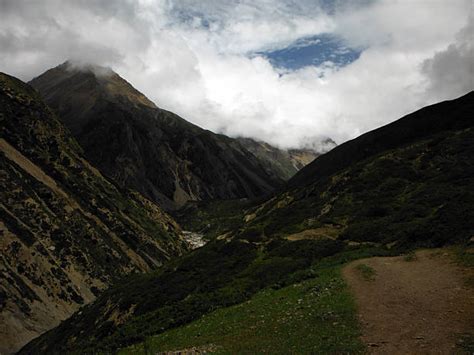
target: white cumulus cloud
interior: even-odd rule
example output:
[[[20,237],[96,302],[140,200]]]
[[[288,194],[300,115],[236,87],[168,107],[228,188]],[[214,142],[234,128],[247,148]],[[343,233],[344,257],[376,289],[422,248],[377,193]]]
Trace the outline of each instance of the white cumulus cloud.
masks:
[[[250,136],[283,147],[299,147],[330,136],[339,143],[384,124],[425,105],[441,100],[453,98],[473,89],[472,36],[472,0],[414,0],[345,1],[283,0],[234,0],[228,1],[206,0],[120,0],[116,1],[96,0],[0,0],[0,70],[27,80],[68,59],[110,66],[161,107],[175,112],[188,120],[205,128],[233,136]],[[261,51],[284,48],[299,39],[323,33],[333,33],[343,39],[348,47],[363,49],[359,59],[341,69],[327,62],[293,71],[274,68],[266,58],[254,54]]]

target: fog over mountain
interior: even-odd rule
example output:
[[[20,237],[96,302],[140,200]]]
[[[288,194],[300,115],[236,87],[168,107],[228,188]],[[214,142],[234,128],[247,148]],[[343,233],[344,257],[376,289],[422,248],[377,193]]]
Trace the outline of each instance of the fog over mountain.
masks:
[[[249,1],[173,0],[65,1],[55,0],[33,1],[1,0],[0,5],[0,70],[27,80],[69,59],[77,63],[91,63],[110,67],[162,108],[173,111],[201,127],[232,136],[252,137],[285,148],[301,147],[318,144],[329,137],[339,143],[382,125],[418,108],[441,100],[454,98],[474,88],[472,41],[473,25],[472,0],[391,1],[314,1],[270,0]]]

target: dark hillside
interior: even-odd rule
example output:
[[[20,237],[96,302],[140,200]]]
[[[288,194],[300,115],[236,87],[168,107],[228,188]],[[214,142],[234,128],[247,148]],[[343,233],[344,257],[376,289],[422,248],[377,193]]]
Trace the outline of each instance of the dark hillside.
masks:
[[[290,180],[287,190],[257,208],[250,214],[251,218],[244,229],[256,230],[268,237],[289,236],[296,238],[324,236],[338,237],[355,242],[371,242],[394,243],[407,246],[436,246],[465,241],[474,234],[474,225],[470,222],[473,218],[474,190],[474,93],[472,92],[458,99],[427,107],[388,125],[339,146],[325,155],[319,157]]]
[[[0,263],[0,323],[1,353],[8,353],[16,350],[28,341],[51,328],[70,315],[82,305],[92,301],[100,292],[125,275],[153,270],[172,258],[182,254],[188,247],[182,238],[179,226],[157,206],[137,193],[117,187],[103,176],[83,158],[80,147],[31,87],[8,75],[0,73],[0,243],[2,251]]]
[[[471,92],[457,99],[436,104],[423,108],[396,121],[358,137],[339,146],[315,160],[304,169],[298,172],[287,184],[291,188],[314,183],[320,179],[331,175],[362,160],[388,150],[393,149],[441,132],[451,130],[458,130],[473,126],[473,110],[474,92]]]

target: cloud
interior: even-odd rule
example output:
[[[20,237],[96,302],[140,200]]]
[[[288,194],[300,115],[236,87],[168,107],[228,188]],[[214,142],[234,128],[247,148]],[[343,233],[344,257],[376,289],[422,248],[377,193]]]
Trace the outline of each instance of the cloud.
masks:
[[[474,89],[474,17],[471,13],[468,24],[458,34],[455,42],[451,44],[445,49],[435,53],[433,57],[425,60],[422,65],[422,71],[428,78],[428,86],[427,91],[430,96],[437,100],[461,95]]]
[[[472,19],[467,18],[472,5],[470,0],[417,2],[384,0],[377,1],[305,0],[214,1],[210,0],[121,0],[117,1],[95,0],[67,1],[53,0],[33,1],[3,0],[0,4],[0,70],[27,80],[69,58],[76,61],[110,66],[161,107],[175,112],[192,122],[208,129],[234,136],[250,136],[284,147],[304,146],[329,136],[339,143],[366,131],[389,122],[411,111],[436,101],[455,97],[472,88],[472,61]],[[267,59],[253,53],[290,47],[300,39],[329,32],[343,39],[348,47],[364,49],[359,58],[343,68],[329,62],[296,70],[275,69]]]

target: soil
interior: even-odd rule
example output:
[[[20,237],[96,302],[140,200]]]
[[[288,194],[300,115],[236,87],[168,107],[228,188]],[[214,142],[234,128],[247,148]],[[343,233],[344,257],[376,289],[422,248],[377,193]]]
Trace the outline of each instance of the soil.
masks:
[[[343,269],[343,274],[355,296],[362,328],[362,340],[368,347],[368,354],[453,354],[462,353],[462,339],[474,339],[474,288],[472,284],[474,277],[474,269],[459,266],[453,260],[453,255],[448,250],[424,250],[416,253],[416,258],[398,257],[378,257],[360,260],[351,263]],[[375,270],[375,277],[368,279],[361,274],[361,268],[357,268],[362,263]]]

